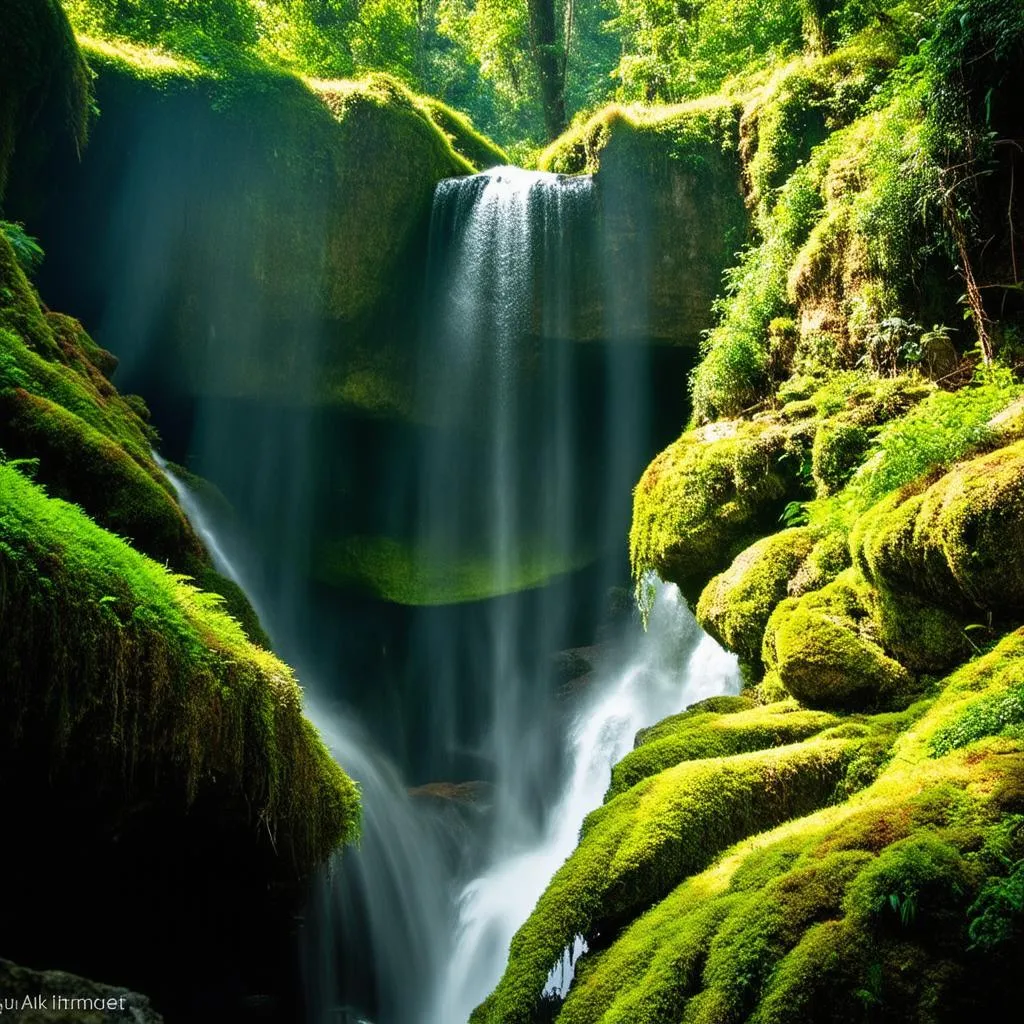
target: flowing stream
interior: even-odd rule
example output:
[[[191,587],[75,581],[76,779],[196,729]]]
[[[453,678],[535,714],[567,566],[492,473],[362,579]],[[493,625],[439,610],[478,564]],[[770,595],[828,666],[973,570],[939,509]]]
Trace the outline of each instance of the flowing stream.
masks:
[[[735,661],[702,633],[675,587],[661,586],[647,633],[627,615],[609,613],[624,578],[631,486],[656,448],[651,425],[652,364],[648,346],[615,336],[627,303],[638,301],[616,286],[615,265],[602,244],[596,187],[592,180],[501,168],[480,175],[441,182],[435,196],[421,327],[415,363],[417,432],[413,450],[379,470],[392,505],[412,508],[411,541],[422,582],[449,595],[447,607],[413,614],[403,660],[423,699],[410,727],[421,781],[470,784],[483,796],[471,807],[418,798],[406,789],[409,767],[384,754],[382,725],[361,718],[349,694],[374,688],[374,680],[336,680],[304,643],[301,625],[315,620],[318,600],[282,568],[305,538],[314,500],[309,482],[318,451],[312,421],[293,417],[286,433],[265,417],[249,430],[230,407],[201,411],[203,449],[197,468],[218,485],[238,473],[273,524],[275,551],[258,553],[161,461],[218,570],[247,590],[282,655],[296,666],[307,690],[307,710],[338,759],[362,787],[364,838],[320,879],[306,916],[304,960],[308,1018],[312,1023],[371,1021],[375,1024],[462,1024],[500,978],[512,936],[575,844],[583,818],[604,798],[612,764],[631,748],[636,731],[704,697],[739,690]],[[554,654],[579,637],[598,648],[570,696],[560,696]],[[598,343],[570,341],[596,290],[608,296]],[[550,992],[564,992],[582,946],[579,942],[549,979]]]

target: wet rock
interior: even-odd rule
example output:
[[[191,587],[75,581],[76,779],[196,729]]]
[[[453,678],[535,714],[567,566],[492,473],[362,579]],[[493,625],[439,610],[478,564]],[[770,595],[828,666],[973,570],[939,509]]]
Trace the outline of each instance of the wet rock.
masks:
[[[147,997],[126,989],[102,984],[57,970],[37,971],[22,967],[5,960],[0,960],[0,1006],[5,1017],[23,1024],[162,1024],[163,1017],[153,1009]]]

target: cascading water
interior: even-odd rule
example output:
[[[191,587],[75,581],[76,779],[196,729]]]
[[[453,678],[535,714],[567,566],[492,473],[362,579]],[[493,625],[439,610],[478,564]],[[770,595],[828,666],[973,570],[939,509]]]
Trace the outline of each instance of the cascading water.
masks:
[[[379,644],[375,672],[388,667],[396,631],[368,641],[303,579],[323,481],[316,462],[357,452],[358,442],[306,408],[258,409],[224,399],[200,405],[194,422],[195,468],[223,489],[245,523],[244,538],[168,470],[184,507],[220,571],[246,587],[281,654],[297,668],[309,694],[308,711],[334,753],[362,788],[364,837],[321,878],[306,915],[304,988],[311,1023],[372,1020],[376,1024],[461,1024],[501,975],[510,938],[573,846],[584,815],[602,801],[612,763],[629,749],[636,730],[704,696],[736,688],[735,666],[697,627],[674,587],[661,588],[648,634],[633,623],[607,625],[610,589],[623,582],[630,488],[649,458],[677,427],[682,410],[654,437],[650,412],[655,373],[649,346],[618,335],[620,323],[636,323],[639,298],[618,287],[615,259],[602,243],[599,196],[592,179],[501,169],[440,183],[435,196],[420,336],[416,356],[412,442],[378,444],[366,490],[387,497],[375,513],[405,537],[418,579],[443,607],[417,609],[401,624],[401,696],[391,717],[359,710],[380,682],[351,668],[354,649]],[[453,842],[449,819],[408,794],[405,780],[474,783],[489,796],[473,828]],[[559,697],[553,655],[566,647],[591,644],[602,639],[599,667],[572,715]],[[572,340],[582,311],[594,324],[593,295],[607,296],[590,343]],[[362,602],[344,606],[365,623],[387,609]],[[553,992],[569,982],[572,952],[550,982]]]
[[[569,775],[537,841],[524,844],[509,835],[505,854],[462,890],[454,952],[449,962],[432,1022],[463,1022],[496,984],[504,967],[510,941],[557,870],[575,846],[584,817],[601,802],[610,780],[611,767],[631,749],[637,731],[708,696],[740,691],[736,657],[727,654],[699,628],[676,587],[659,587],[647,631],[624,660],[613,661],[592,685],[595,692],[575,716],[568,734]],[[572,977],[572,967],[582,947],[580,941],[549,977],[549,990],[563,995]]]

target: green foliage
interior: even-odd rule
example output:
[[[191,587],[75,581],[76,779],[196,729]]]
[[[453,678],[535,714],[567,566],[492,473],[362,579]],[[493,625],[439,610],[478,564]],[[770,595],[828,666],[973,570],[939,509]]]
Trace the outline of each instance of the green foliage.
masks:
[[[747,72],[800,49],[802,19],[798,7],[791,3],[750,0],[716,0],[669,5],[652,0],[617,0],[618,14],[609,27],[622,39],[622,55],[615,73],[622,99],[673,102],[716,91],[726,78],[741,71]]]
[[[935,732],[930,741],[932,749],[936,756],[941,756],[952,750],[961,748],[987,736],[998,735],[1007,730],[1024,724],[1024,685],[1003,693],[992,694],[969,705],[954,720],[947,723]]]
[[[988,953],[995,952],[1019,938],[1024,922],[1024,859],[1010,865],[1006,876],[988,879],[969,911],[970,918],[969,933],[973,946]]]
[[[23,273],[28,277],[34,274],[42,264],[45,254],[38,240],[25,232],[23,224],[0,220],[0,234],[5,236]]]
[[[727,273],[726,296],[718,305],[722,320],[706,337],[703,359],[691,379],[694,417],[697,422],[706,422],[719,417],[739,415],[763,398],[768,380],[769,357],[767,344],[769,324],[788,310],[786,284],[790,266],[800,245],[820,212],[821,204],[814,177],[807,168],[801,168],[786,182],[770,220],[764,227],[764,239],[761,244],[742,253],[736,266]]]
[[[981,372],[973,384],[956,392],[936,391],[905,416],[893,421],[880,432],[868,457],[847,488],[844,498],[859,509],[865,509],[885,496],[928,473],[943,469],[980,448],[993,436],[990,420],[1024,392],[1024,388],[1006,371]]]

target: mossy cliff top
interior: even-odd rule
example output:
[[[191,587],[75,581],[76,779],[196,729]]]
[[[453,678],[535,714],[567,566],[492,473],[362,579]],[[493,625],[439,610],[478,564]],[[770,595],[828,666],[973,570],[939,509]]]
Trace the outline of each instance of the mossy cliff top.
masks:
[[[17,161],[12,170],[8,209],[45,240],[53,271],[44,271],[45,289],[64,305],[103,319],[106,343],[176,392],[337,404],[393,415],[408,405],[407,338],[412,330],[410,292],[418,299],[433,190],[439,180],[505,161],[504,155],[461,114],[379,73],[354,82],[309,79],[243,51],[181,53],[140,42],[82,36],[80,46],[92,72],[98,116],[81,159],[57,163],[42,177]]]

